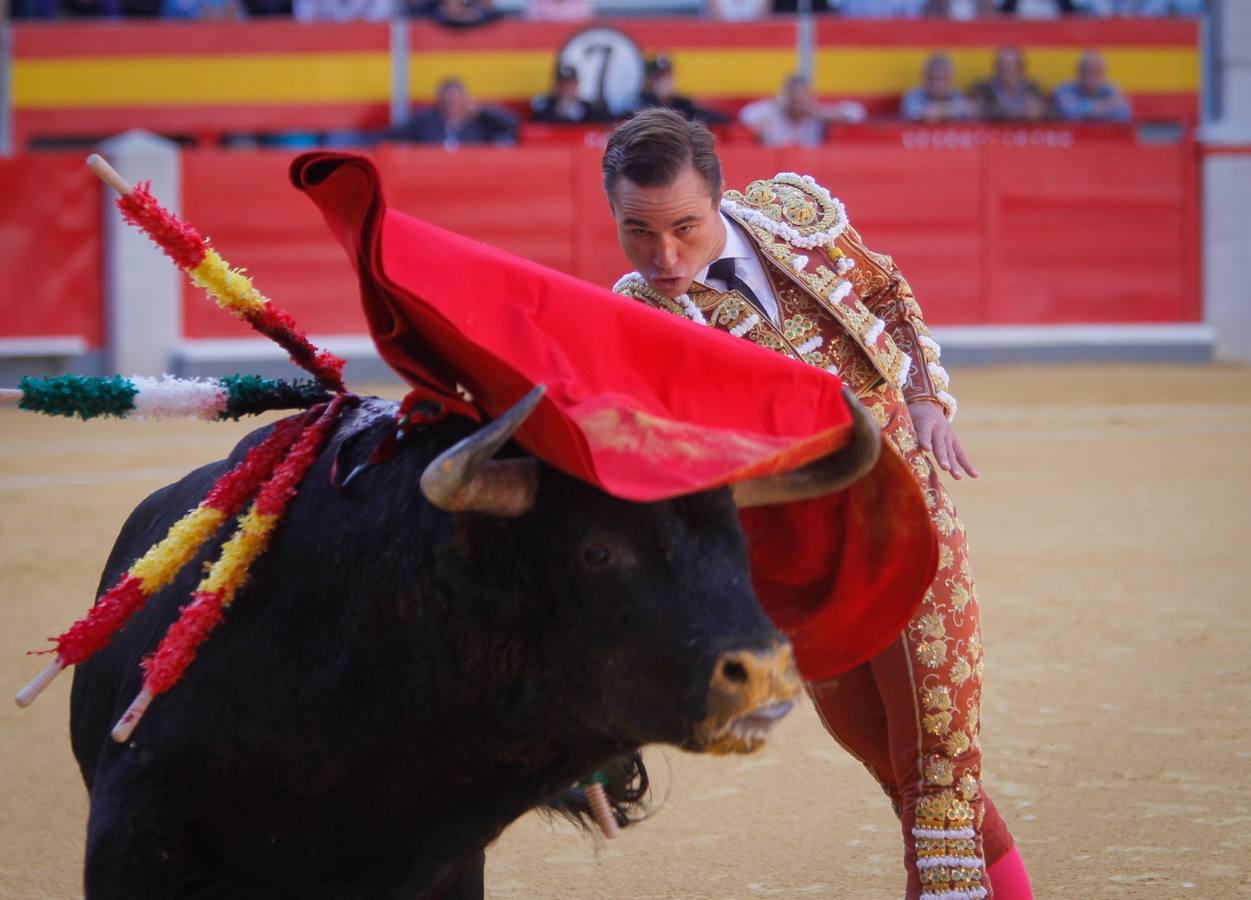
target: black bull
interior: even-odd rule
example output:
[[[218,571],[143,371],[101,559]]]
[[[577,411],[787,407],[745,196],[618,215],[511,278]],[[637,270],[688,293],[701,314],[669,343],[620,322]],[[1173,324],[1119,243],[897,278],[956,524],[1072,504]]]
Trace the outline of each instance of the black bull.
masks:
[[[788,489],[777,478],[658,503],[625,503],[505,447],[505,459],[486,462],[525,416],[502,417],[488,446],[434,458],[472,429],[455,419],[409,435],[394,458],[341,489],[330,484],[330,464],[349,437],[340,465],[357,463],[394,422],[394,405],[370,398],[347,414],[225,618],[174,691],[158,697],[128,743],[110,741],[110,727],[140,688],[140,658],[154,647],[225,537],[216,540],[107,647],[75,673],[71,705],[72,746],[91,796],[84,880],[88,899],[178,897],[404,897],[481,892],[481,851],[507,824],[612,758],[646,743],[666,742],[697,751],[744,752],[755,749],[800,689],[789,646],[764,615],[753,593],[735,502],[777,502]],[[205,466],[142,501],[121,530],[101,580],[102,591],[206,493],[213,480],[264,435],[261,430],[244,439],[227,460]],[[839,486],[871,465],[878,438],[860,417],[857,445],[797,473],[801,497]],[[440,493],[432,474],[459,469],[460,484]]]

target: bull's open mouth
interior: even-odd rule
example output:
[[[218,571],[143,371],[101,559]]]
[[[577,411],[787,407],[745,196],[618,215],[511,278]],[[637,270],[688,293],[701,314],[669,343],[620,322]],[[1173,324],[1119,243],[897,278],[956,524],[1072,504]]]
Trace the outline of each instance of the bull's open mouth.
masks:
[[[793,701],[780,701],[757,709],[730,722],[729,731],[737,737],[749,742],[764,743],[781,720],[792,711],[795,705]]]
[[[687,746],[698,751],[717,754],[750,753],[761,748],[778,724],[794,707],[794,701],[801,691],[801,684],[789,644],[781,643],[762,650],[737,650],[724,653],[715,663],[710,684],[707,716],[697,725]]]
[[[792,700],[785,700],[767,704],[709,729],[695,741],[691,749],[716,754],[743,754],[755,752],[763,746],[779,723],[796,706]]]

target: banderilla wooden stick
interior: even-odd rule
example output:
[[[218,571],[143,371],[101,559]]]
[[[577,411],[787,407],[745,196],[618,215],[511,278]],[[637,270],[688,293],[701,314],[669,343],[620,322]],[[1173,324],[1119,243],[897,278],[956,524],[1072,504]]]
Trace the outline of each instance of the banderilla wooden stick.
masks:
[[[0,388],[0,405],[4,405],[17,404],[21,402],[23,395],[23,391],[19,389],[8,389]]]
[[[16,696],[15,701],[18,706],[22,708],[28,707],[43,691],[60,672],[65,668],[59,657],[51,662],[25,687]]]
[[[153,694],[144,688],[139,693],[115,725],[111,732],[112,739],[119,743],[124,743],[128,740],[154,698]]]
[[[104,158],[97,154],[91,154],[87,160],[87,167],[120,196],[128,195],[133,189]]]
[[[595,821],[606,839],[612,839],[619,835],[619,826],[603,787],[598,781],[593,781],[584,788],[586,796]]]

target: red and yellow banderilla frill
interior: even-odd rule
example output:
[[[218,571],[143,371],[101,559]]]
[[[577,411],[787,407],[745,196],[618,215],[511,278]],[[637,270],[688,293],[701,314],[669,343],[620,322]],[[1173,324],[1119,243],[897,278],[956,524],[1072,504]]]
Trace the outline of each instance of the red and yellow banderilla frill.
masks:
[[[218,479],[203,501],[174,524],[165,537],[138,559],[112,588],[102,595],[90,611],[54,640],[56,659],[17,696],[18,706],[28,706],[61,670],[88,659],[108,644],[114,635],[139,611],[150,596],[173,581],[178,572],[191,560],[227,520],[241,511],[249,499],[270,476],[300,435],[303,415],[281,420],[266,439],[251,449],[239,463]]]
[[[160,205],[150,192],[149,183],[143,182],[132,188],[100,157],[94,155],[88,159],[88,166],[120,195],[117,205],[125,221],[142,229],[175,264],[188,275],[193,284],[206,290],[219,306],[273,340],[289,353],[293,362],[313,375],[328,388],[337,392],[345,391],[341,373],[346,361],[327,350],[318,350],[296,326],[292,317],[259,292],[242,270],[232,268],[194,228]]]
[[[175,523],[162,540],[147,551],[86,615],[55,639],[56,658],[16,696],[18,706],[28,706],[61,670],[88,659],[108,644],[156,591],[168,586],[209,540],[256,495],[249,512],[239,518],[237,529],[154,653],[144,659],[144,688],[113,731],[116,740],[126,740],[153,697],[175,685],[248,576],[251,565],[260,556],[345,404],[354,399],[342,382],[343,360],[331,352],[317,349],[284,312],[259,293],[243,272],[231,268],[197,231],[157,203],[146,183],[132,189],[100,156],[91,156],[87,166],[120,195],[117,205],[126,221],[142,229],[197,285],[206,289],[222,307],[283,347],[297,363],[336,395],[303,415],[278,422],[272,433],[216,482],[200,505]]]
[[[144,687],[113,729],[113,737],[119,741],[126,741],[152,700],[175,685],[195,657],[198,647],[222,620],[224,612],[245,582],[253,562],[263,553],[306,473],[316,459],[324,441],[337,422],[339,413],[348,396],[341,394],[324,406],[311,411],[319,413],[315,422],[301,431],[293,446],[260,489],[248,512],[240,518],[234,534],[223,546],[220,555],[193,593],[191,602],[181,609],[179,618],[171,625],[156,651],[143,659]]]

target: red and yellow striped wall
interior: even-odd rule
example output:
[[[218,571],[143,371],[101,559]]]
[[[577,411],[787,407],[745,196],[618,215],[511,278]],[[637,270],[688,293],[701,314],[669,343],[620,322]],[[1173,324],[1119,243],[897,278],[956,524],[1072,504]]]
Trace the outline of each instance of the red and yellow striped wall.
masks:
[[[217,133],[236,130],[360,128],[385,125],[390,95],[389,25],[382,23],[311,25],[283,22],[216,24],[147,23],[21,24],[14,27],[13,107],[19,147],[33,136],[90,135],[138,126],[169,133]],[[972,23],[855,21],[829,17],[818,20],[815,83],[820,95],[859,98],[880,114],[894,110],[900,94],[917,82],[923,58],[938,48],[950,52],[956,61],[959,83],[967,85],[989,73],[995,48],[1007,44],[1024,48],[1031,74],[1048,90],[1071,77],[1079,53],[1092,47],[1105,53],[1110,77],[1130,95],[1141,118],[1195,120],[1200,73],[1197,23],[1187,20],[1124,20],[1033,22],[989,21]],[[796,29],[791,19],[731,26],[690,19],[608,21],[632,37],[646,53],[665,51],[674,59],[679,90],[728,108],[773,92],[795,65]],[[474,30],[449,30],[424,22],[410,23],[409,93],[414,102],[428,101],[440,79],[457,74],[480,99],[518,105],[547,88],[556,51],[581,25],[505,22]]]

